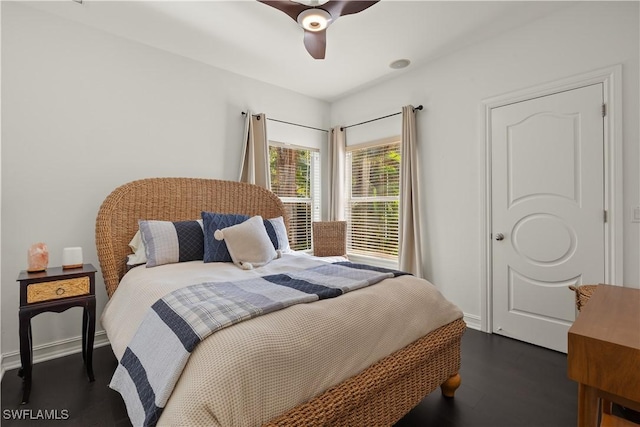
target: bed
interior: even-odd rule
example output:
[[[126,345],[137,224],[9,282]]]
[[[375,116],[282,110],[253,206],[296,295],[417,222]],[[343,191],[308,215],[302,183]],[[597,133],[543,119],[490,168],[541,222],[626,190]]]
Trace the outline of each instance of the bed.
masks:
[[[434,286],[412,276],[402,276],[329,300],[294,306],[234,325],[208,337],[195,349],[169,399],[158,425],[191,424],[228,426],[251,425],[287,426],[377,426],[392,425],[440,385],[445,396],[452,397],[460,382],[460,343],[465,327],[460,310],[442,297]],[[102,320],[116,357],[120,358],[146,307],[166,291],[183,285],[183,278],[191,274],[193,280],[210,274],[206,263],[195,261],[151,268],[137,267],[127,272],[126,257],[132,252],[128,245],[138,228],[138,220],[185,221],[199,218],[202,211],[242,214],[267,218],[283,217],[288,226],[284,205],[272,192],[256,186],[230,181],[188,178],[151,178],[131,182],[115,189],[102,204],[96,221],[96,242],[100,265],[109,299]],[[265,271],[281,271],[287,264],[314,265],[321,261],[304,255],[290,254],[265,266]],[[438,306],[423,307],[414,292],[436,299]],[[374,325],[374,330],[357,330],[359,323]],[[305,352],[305,357],[289,358],[289,351]],[[224,390],[222,401],[211,402],[211,394],[219,394]],[[289,343],[290,348],[272,347],[279,340]],[[301,359],[312,358],[322,356],[307,367]],[[225,357],[214,358],[211,354],[224,349]],[[230,263],[221,267],[231,272],[238,267]],[[353,316],[354,307],[362,307],[362,313]],[[142,282],[149,282],[152,287],[144,289]],[[261,268],[247,274],[260,275]],[[223,371],[211,374],[214,367]],[[345,322],[341,315],[352,316]]]

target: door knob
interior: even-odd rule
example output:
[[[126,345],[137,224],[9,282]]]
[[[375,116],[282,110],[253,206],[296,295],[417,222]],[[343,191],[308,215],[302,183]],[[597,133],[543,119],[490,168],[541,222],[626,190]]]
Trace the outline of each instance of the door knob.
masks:
[[[504,235],[502,233],[498,233],[495,235],[495,239],[498,241],[502,241],[504,239]]]

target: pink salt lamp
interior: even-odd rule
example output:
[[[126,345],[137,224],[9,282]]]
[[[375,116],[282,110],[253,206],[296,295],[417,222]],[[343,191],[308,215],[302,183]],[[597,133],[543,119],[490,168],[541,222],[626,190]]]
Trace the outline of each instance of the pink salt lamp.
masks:
[[[42,243],[36,243],[31,245],[28,251],[28,272],[38,272],[46,270],[49,260],[49,253],[46,244]]]

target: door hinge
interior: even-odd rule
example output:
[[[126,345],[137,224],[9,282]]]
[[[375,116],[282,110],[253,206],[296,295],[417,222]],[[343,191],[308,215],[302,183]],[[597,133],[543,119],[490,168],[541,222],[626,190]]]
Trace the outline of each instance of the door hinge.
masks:
[[[604,217],[604,222],[607,223],[608,221],[608,211],[606,210],[604,210],[604,214],[603,219]]]
[[[602,117],[605,117],[606,115],[606,104],[603,103],[602,106]]]

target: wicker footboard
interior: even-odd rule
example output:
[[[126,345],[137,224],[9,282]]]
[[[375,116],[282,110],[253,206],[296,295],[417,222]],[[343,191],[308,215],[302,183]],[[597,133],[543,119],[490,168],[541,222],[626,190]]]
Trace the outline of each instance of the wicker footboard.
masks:
[[[379,426],[392,425],[419,403],[424,397],[460,370],[460,341],[466,326],[461,318],[434,331],[404,348],[392,354],[358,374],[307,402],[294,408],[288,412],[266,424],[265,426]]]

